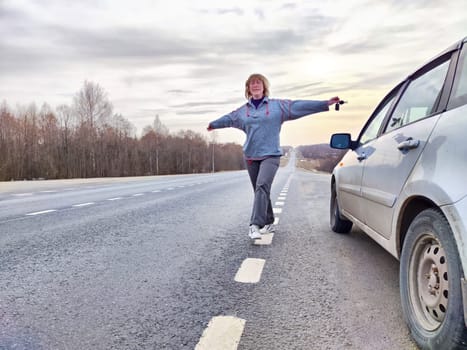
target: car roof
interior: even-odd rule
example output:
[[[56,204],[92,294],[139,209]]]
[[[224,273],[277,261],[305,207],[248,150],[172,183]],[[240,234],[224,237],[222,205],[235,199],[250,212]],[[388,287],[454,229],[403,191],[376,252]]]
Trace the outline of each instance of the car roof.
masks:
[[[463,43],[467,42],[467,36],[457,41],[441,52],[427,61],[412,73],[406,77],[405,81],[415,75],[417,75],[420,70],[424,68],[427,64],[441,57],[447,53],[450,52],[454,51],[461,47]]]

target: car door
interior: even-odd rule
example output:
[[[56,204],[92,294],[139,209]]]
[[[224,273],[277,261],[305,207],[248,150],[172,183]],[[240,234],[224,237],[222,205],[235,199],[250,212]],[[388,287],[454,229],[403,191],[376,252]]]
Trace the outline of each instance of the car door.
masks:
[[[366,225],[379,234],[387,238],[391,235],[391,226],[394,205],[407,179],[422,151],[439,117],[437,107],[449,66],[449,54],[440,59],[421,70],[407,81],[405,88],[397,103],[386,119],[386,125],[380,136],[367,144],[373,150],[366,157],[362,179],[362,209],[364,213]]]
[[[359,147],[353,151],[351,151],[342,159],[338,173],[339,195],[339,205],[341,210],[345,215],[350,216],[364,222],[364,215],[361,204],[362,195],[361,190],[363,171],[366,158],[372,153],[371,141],[377,137],[382,127],[386,116],[394,100],[399,87],[390,92],[387,96],[378,106],[363,129],[359,137]]]

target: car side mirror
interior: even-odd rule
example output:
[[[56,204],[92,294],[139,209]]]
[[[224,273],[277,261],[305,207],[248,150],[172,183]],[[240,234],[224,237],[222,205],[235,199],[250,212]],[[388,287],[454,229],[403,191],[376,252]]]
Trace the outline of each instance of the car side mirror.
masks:
[[[340,149],[354,149],[354,143],[351,139],[351,135],[347,133],[336,133],[338,134],[334,134],[331,136],[330,145],[331,148]]]

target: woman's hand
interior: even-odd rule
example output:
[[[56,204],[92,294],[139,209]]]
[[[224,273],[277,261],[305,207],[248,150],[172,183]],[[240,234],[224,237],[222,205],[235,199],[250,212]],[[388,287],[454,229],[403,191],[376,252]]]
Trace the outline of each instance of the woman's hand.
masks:
[[[328,105],[329,106],[334,104],[339,103],[340,99],[340,98],[336,96],[334,97],[333,97],[327,101]]]

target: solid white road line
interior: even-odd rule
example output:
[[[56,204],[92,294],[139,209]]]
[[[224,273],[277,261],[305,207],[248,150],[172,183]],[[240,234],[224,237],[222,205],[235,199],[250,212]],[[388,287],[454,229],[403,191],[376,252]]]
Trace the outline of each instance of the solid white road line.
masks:
[[[96,203],[92,202],[87,202],[89,203],[85,203],[77,204],[73,205],[73,207],[82,207],[92,205]]]
[[[265,262],[265,259],[247,258],[242,263],[234,279],[236,282],[247,283],[255,283],[259,282]]]
[[[31,216],[37,215],[44,214],[57,211],[56,209],[50,209],[52,210],[47,210],[36,212],[26,214],[26,215]]]
[[[59,191],[54,190],[42,190],[44,191],[40,191],[40,193],[55,193]]]
[[[195,350],[236,350],[243,332],[246,321],[243,319],[232,316],[217,316],[212,318],[195,348]]]
[[[133,197],[141,196],[145,195],[142,193],[136,193],[138,194],[133,194]]]
[[[14,196],[30,196],[34,194],[32,193],[21,193],[17,194],[11,194]]]
[[[109,201],[113,201],[122,199],[122,197],[117,197],[113,198],[107,199]]]
[[[152,193],[157,193],[162,191],[160,190],[156,190],[152,191]]]

